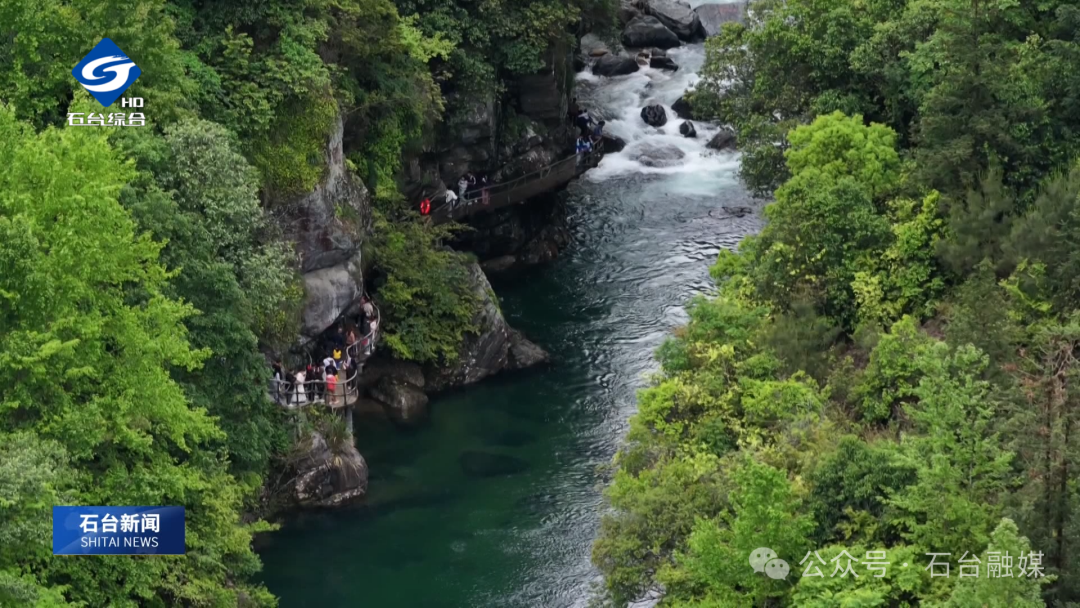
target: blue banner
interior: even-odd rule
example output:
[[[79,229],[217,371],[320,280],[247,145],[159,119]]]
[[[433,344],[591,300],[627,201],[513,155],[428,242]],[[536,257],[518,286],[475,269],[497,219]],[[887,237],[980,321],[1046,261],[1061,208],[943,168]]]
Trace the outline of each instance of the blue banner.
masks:
[[[90,507],[70,506],[53,506],[53,555],[183,555],[185,551],[185,530],[184,507],[129,506],[125,507],[95,506]]]

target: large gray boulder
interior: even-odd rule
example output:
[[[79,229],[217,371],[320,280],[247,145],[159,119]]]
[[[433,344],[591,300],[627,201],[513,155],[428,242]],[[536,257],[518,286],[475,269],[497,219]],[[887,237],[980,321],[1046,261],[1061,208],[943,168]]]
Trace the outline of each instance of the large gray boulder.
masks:
[[[321,433],[311,432],[299,446],[297,451],[300,455],[293,463],[297,474],[293,486],[293,500],[302,507],[335,507],[358,500],[366,494],[369,471],[365,461],[349,438],[341,441],[339,445],[330,445]]]
[[[620,0],[618,9],[617,10],[617,18],[620,26],[624,26],[636,17],[642,16],[643,14],[640,8],[632,0]]]
[[[344,125],[339,114],[328,138],[324,153],[326,167],[323,178],[310,192],[291,200],[274,202],[279,225],[285,241],[294,242],[301,272],[308,272],[338,265],[352,257],[359,251],[362,237],[370,228],[372,220],[371,198],[363,183],[346,167],[343,149]]]
[[[679,38],[673,31],[669,29],[655,17],[649,16],[634,17],[626,26],[621,37],[622,44],[627,47],[637,48],[654,47],[665,49],[676,47],[681,45]]]
[[[724,23],[733,22],[745,22],[746,3],[741,2],[721,4],[702,4],[693,10],[698,16],[706,36],[710,37],[718,35]]]
[[[453,387],[468,385],[500,371],[518,369],[546,360],[546,355],[542,358],[526,354],[526,343],[539,351],[544,352],[521,336],[514,337],[514,332],[505,321],[489,282],[478,264],[474,263],[468,267],[469,281],[474,293],[481,303],[480,307],[473,320],[479,331],[475,334],[467,334],[459,350],[457,360],[451,364],[442,366],[429,365],[425,369],[426,390],[438,391]]]
[[[359,251],[353,257],[337,265],[305,273],[302,277],[305,293],[305,298],[301,315],[301,333],[304,340],[311,340],[333,325],[342,314],[360,299],[363,282]]]
[[[643,107],[640,114],[643,121],[650,126],[660,127],[666,124],[667,120],[667,116],[664,107],[658,104]]]
[[[647,12],[675,34],[682,41],[695,41],[704,37],[705,33],[697,13],[692,10],[688,5],[670,0],[650,0],[647,6]]]
[[[696,129],[691,121],[687,120],[680,124],[679,128],[679,132],[685,137],[690,138],[696,138],[697,134]]]
[[[382,403],[388,415],[394,422],[406,426],[414,426],[424,421],[427,417],[428,411],[427,407],[429,400],[426,394],[418,387],[411,384],[399,376],[384,376],[370,392],[372,397]]]
[[[652,56],[650,59],[649,64],[651,68],[672,71],[677,71],[679,67],[670,57],[663,56],[663,57]]]
[[[637,61],[631,57],[625,57],[611,54],[607,54],[602,56],[593,64],[592,71],[595,75],[602,76],[616,76],[630,74],[636,72],[639,68]]]

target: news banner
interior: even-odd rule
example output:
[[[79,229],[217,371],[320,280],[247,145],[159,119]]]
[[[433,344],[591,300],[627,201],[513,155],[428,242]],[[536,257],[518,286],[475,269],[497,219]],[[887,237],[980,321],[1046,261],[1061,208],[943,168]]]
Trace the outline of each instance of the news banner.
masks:
[[[183,555],[185,551],[184,506],[53,506],[53,555]]]

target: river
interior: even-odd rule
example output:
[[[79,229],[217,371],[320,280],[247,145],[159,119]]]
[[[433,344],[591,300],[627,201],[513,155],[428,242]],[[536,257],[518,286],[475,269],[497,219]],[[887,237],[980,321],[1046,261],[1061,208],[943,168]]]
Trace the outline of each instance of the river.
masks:
[[[623,153],[611,154],[569,189],[574,242],[557,262],[494,284],[509,322],[552,353],[554,364],[544,369],[506,375],[433,399],[430,423],[409,433],[386,424],[358,421],[357,444],[372,470],[367,505],[330,512],[296,514],[260,542],[265,582],[284,608],[366,607],[379,608],[584,607],[599,578],[589,559],[602,511],[603,465],[610,462],[635,408],[635,393],[657,367],[651,353],[674,327],[686,321],[685,304],[692,296],[712,289],[707,270],[721,248],[731,248],[759,227],[758,215],[734,216],[723,207],[755,205],[736,179],[737,155],[707,151],[703,145],[715,128],[700,124],[698,140],[682,138],[671,105],[693,81],[704,57],[701,44],[669,52],[681,68],[672,75],[649,69],[609,80],[580,75],[576,93],[581,104],[608,120],[607,130],[631,142]],[[510,476],[470,478],[459,468],[459,455],[469,449],[509,455],[529,463],[527,470]],[[643,125],[638,112],[649,100],[666,104],[670,122],[660,131]],[[652,157],[678,156],[664,145],[676,147],[684,155],[667,166],[644,166],[637,160],[642,146],[652,146]]]

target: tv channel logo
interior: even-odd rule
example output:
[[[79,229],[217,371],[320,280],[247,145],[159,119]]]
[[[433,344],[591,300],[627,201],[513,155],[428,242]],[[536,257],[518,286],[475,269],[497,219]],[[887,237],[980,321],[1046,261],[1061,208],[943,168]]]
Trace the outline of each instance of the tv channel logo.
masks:
[[[122,507],[102,506],[53,506],[53,555],[183,555],[185,551],[185,508],[180,506],[126,506]]]
[[[104,37],[72,70],[72,75],[102,106],[109,107],[120,97],[141,74],[141,70],[114,42]]]

